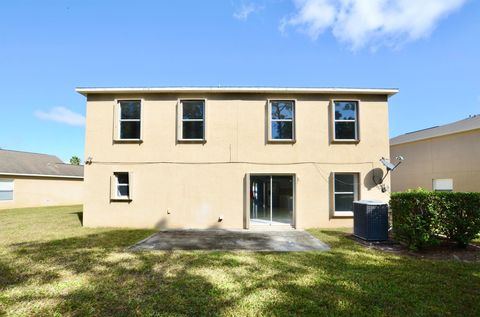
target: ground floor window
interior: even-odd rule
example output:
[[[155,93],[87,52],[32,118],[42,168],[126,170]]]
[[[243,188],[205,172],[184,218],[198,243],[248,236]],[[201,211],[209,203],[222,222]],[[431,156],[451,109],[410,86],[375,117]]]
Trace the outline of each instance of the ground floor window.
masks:
[[[111,198],[114,200],[132,200],[131,178],[132,178],[131,173],[127,172],[115,172],[111,184]]]
[[[353,214],[353,201],[358,200],[358,178],[359,178],[357,173],[334,173],[334,211],[337,216],[342,214],[349,215]]]
[[[11,179],[0,179],[0,201],[9,201],[13,200],[14,181]]]
[[[452,192],[453,190],[453,179],[433,179],[433,190],[435,191],[448,192]]]

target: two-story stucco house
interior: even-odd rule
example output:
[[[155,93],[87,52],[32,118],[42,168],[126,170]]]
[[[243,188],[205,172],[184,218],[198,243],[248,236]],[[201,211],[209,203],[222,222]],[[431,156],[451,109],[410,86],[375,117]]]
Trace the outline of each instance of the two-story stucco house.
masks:
[[[258,226],[284,225],[296,228],[349,226],[352,222],[352,201],[360,199],[372,199],[388,201],[389,196],[373,183],[371,171],[383,167],[378,159],[389,156],[388,111],[388,98],[396,93],[396,89],[285,88],[215,87],[207,88],[193,87],[165,88],[78,88],[78,92],[87,97],[86,146],[84,226],[181,228],[250,228]]]

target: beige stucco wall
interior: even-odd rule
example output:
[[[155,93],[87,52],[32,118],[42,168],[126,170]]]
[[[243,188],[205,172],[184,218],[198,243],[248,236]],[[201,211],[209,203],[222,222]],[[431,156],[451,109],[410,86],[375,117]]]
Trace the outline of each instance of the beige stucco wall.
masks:
[[[84,188],[82,179],[67,179],[40,177],[25,177],[6,175],[0,175],[0,179],[14,179],[14,184],[13,201],[0,201],[0,209],[45,206],[64,205],[83,204],[83,192]]]
[[[93,158],[93,164],[85,166],[85,185],[84,226],[99,226],[183,228],[242,228],[245,208],[245,174],[250,173],[296,173],[296,211],[295,220],[297,228],[350,226],[353,220],[331,217],[331,172],[360,172],[360,195],[362,199],[379,199],[388,202],[388,193],[383,193],[371,181],[371,169],[380,167],[379,158],[389,156],[388,123],[388,109],[386,96],[355,96],[308,95],[222,94],[188,95],[145,94],[141,95],[89,95],[87,105],[86,142],[85,157]],[[177,143],[176,138],[176,120],[177,102],[178,98],[206,98],[206,143]],[[266,141],[266,117],[267,99],[296,99],[296,142],[292,144],[271,144]],[[336,144],[330,142],[331,121],[330,98],[359,99],[360,143]],[[142,98],[143,119],[142,123],[143,143],[113,143],[115,98],[122,99]],[[132,189],[134,199],[130,202],[110,202],[110,176],[117,171],[133,172]],[[217,222],[220,215],[224,216],[223,222]]]
[[[433,179],[453,179],[453,187],[454,191],[480,191],[480,129],[467,132],[454,134],[413,142],[396,145],[391,145],[391,156],[394,157],[400,155],[404,156],[405,160],[391,175],[392,191],[403,191],[410,189],[421,187],[432,191]]]

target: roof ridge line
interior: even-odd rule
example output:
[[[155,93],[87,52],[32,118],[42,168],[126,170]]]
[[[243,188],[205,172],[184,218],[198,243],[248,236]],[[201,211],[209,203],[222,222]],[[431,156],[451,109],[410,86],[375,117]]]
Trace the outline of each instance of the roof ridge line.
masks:
[[[36,152],[28,151],[14,150],[2,148],[0,148],[0,151],[5,151],[14,152],[23,153],[36,154],[48,156],[53,156],[57,158],[60,160],[60,158],[58,158],[59,157],[53,154],[51,154]]]

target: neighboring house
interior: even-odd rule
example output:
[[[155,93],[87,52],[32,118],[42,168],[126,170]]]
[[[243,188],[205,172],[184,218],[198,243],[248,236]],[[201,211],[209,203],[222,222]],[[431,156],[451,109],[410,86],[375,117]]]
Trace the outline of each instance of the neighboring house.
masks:
[[[480,191],[480,116],[474,116],[469,118],[448,124],[434,127],[398,136],[390,140],[390,151],[392,157],[400,155],[406,160],[393,172],[391,177],[392,191],[403,191],[420,187],[430,190],[445,191]]]
[[[387,202],[390,196],[373,183],[372,170],[381,168],[380,158],[389,156],[388,121],[388,98],[396,93],[395,89],[281,88],[214,87],[207,88],[180,87],[176,88],[78,88],[77,92],[87,97],[86,141],[85,198],[83,219],[86,226],[181,228],[248,228],[255,225],[285,225],[297,228],[350,226],[352,222],[352,201],[359,199],[375,199]]]
[[[0,149],[0,209],[26,207],[79,204],[83,203],[83,166],[72,165],[63,163],[60,159],[52,155],[6,150]]]

